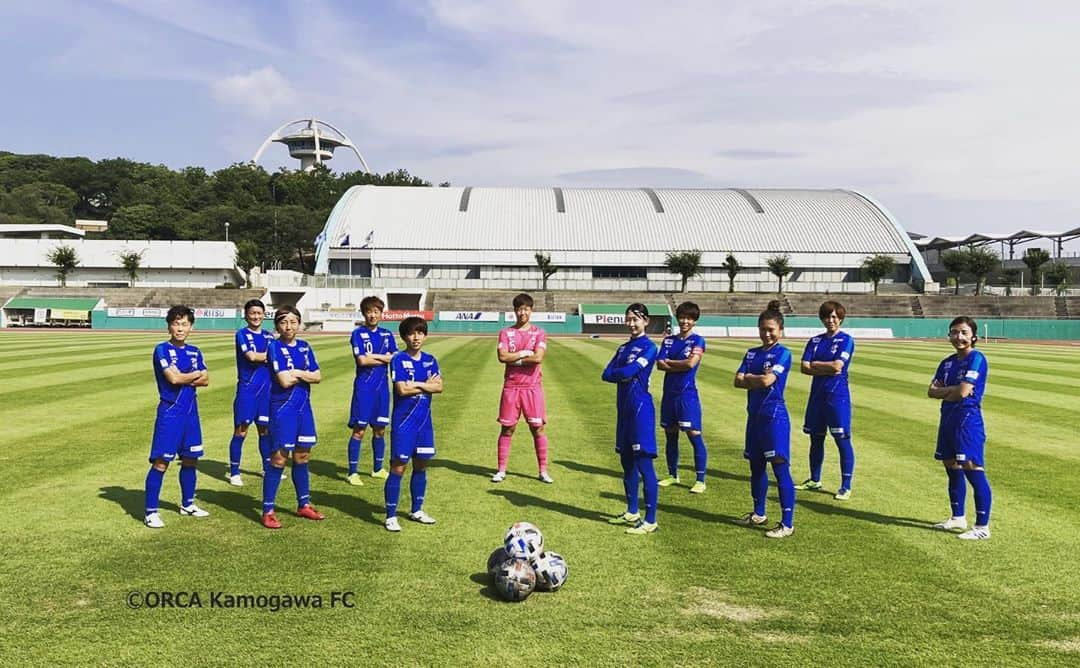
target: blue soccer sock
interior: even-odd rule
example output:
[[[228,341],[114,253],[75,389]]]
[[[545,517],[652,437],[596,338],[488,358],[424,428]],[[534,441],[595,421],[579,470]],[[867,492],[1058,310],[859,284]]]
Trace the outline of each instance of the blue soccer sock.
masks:
[[[348,474],[351,475],[358,472],[358,465],[362,448],[362,439],[358,439],[354,437],[350,437],[347,448]]]
[[[263,479],[263,514],[275,511],[275,503],[276,497],[281,481],[283,467],[276,467],[271,464],[266,466]]]
[[[750,479],[751,493],[754,505],[754,514],[761,516],[766,516],[766,500],[769,484],[769,480],[766,468],[766,461],[762,458],[754,457],[749,460],[751,475]]]
[[[781,521],[783,525],[789,528],[793,526],[793,516],[795,504],[795,493],[794,484],[790,470],[790,464],[787,462],[779,463],[773,462],[772,466],[773,472],[777,482],[778,492],[782,513],[782,517]]]
[[[396,516],[403,474],[394,472],[392,469],[384,485],[384,499],[386,511],[386,517],[389,518]]]
[[[636,468],[643,482],[645,502],[645,514],[644,521],[648,523],[656,523],[659,487],[652,457],[643,456],[635,457],[636,461]]]
[[[306,462],[301,464],[294,461],[291,468],[291,478],[295,488],[297,497],[297,505],[298,509],[310,503],[310,483],[309,464]]]
[[[258,444],[260,455],[262,459],[263,467],[264,472],[270,466],[269,461],[271,454],[271,438],[269,434],[259,435]]]
[[[182,506],[189,506],[194,503],[196,492],[197,470],[194,466],[181,466],[179,474],[182,502]]]
[[[707,465],[707,450],[701,433],[695,435],[691,433],[688,437],[694,449],[694,462],[696,478],[697,482],[704,483]]]
[[[234,435],[231,439],[229,446],[230,476],[239,475],[242,453],[242,447],[245,437],[243,436]]]
[[[986,474],[985,470],[968,470],[963,473],[972,486],[976,512],[975,523],[976,526],[988,526],[989,522],[992,500],[992,496],[991,489]]]
[[[840,466],[842,480],[841,485],[842,489],[851,490],[853,475],[855,464],[855,456],[852,444],[850,438],[841,438],[836,441],[839,452]]]
[[[378,471],[383,469],[385,460],[385,452],[386,448],[384,436],[373,435],[372,439],[373,471]]]
[[[952,468],[946,467],[946,471],[948,476],[948,489],[951,509],[953,517],[965,517],[966,487],[964,475],[962,470],[958,468]]]
[[[427,477],[426,470],[418,470],[414,468],[410,477],[411,513],[415,513],[421,510],[424,502],[427,483]]]
[[[639,511],[639,473],[636,466],[635,457],[633,452],[621,452],[620,458],[624,473],[623,477],[624,489],[627,501],[627,512],[631,514],[637,514]]]
[[[810,468],[810,477],[813,481],[820,482],[822,475],[822,470],[825,453],[824,447],[825,439],[825,434],[810,434],[809,464]]]
[[[666,438],[665,453],[668,472],[671,477],[678,477],[679,447],[678,443],[679,437],[679,431],[673,432],[665,432]]]
[[[164,476],[164,471],[160,471],[151,465],[147,474],[145,484],[145,515],[158,512],[159,506],[160,493]]]

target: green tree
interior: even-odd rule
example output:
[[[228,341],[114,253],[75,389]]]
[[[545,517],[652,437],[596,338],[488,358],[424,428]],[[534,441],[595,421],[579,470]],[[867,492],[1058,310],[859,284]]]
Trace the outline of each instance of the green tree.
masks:
[[[2,204],[4,212],[25,221],[37,223],[72,225],[74,219],[74,207],[78,199],[76,193],[66,186],[54,183],[36,181],[18,186],[5,195]]]
[[[976,279],[976,285],[975,296],[981,295],[987,276],[1000,266],[1001,262],[999,255],[989,248],[984,246],[982,247],[971,247],[964,251],[965,270]]]
[[[1064,262],[1059,260],[1053,262],[1044,270],[1043,274],[1050,283],[1052,287],[1059,296],[1064,294],[1069,284],[1070,276],[1070,267]]]
[[[549,277],[555,274],[559,268],[552,263],[550,254],[537,251],[534,255],[536,263],[542,274],[542,290],[547,292],[548,281]]]
[[[733,254],[729,252],[726,256],[724,261],[721,265],[721,268],[725,270],[729,279],[729,293],[734,293],[734,282],[737,275],[743,268]]]
[[[1031,274],[1031,295],[1039,295],[1040,272],[1040,268],[1045,264],[1050,261],[1050,256],[1049,252],[1041,248],[1028,248],[1023,255],[1022,260],[1029,270]]]
[[[945,252],[941,255],[941,264],[945,269],[947,274],[954,279],[954,294],[959,294],[960,279],[966,268],[966,257],[963,251],[950,250]]]
[[[119,253],[120,264],[130,281],[130,286],[134,287],[142,261],[145,249],[142,251],[126,250]]]
[[[66,282],[68,275],[72,273],[80,264],[80,260],[76,251],[73,247],[63,244],[55,247],[46,253],[46,257],[48,261],[56,266],[57,270],[56,276],[61,281],[61,287],[66,287]]]
[[[1012,296],[1012,288],[1017,282],[1022,273],[1021,269],[1013,268],[1009,268],[1002,271],[1000,275],[1001,281],[1005,288],[1005,296]]]
[[[891,256],[879,254],[864,258],[861,267],[866,277],[870,279],[873,284],[874,294],[877,295],[880,281],[893,273],[895,262]]]
[[[246,276],[246,287],[251,287],[250,271],[259,264],[259,247],[255,242],[248,239],[244,239],[236,242],[236,247],[235,262],[236,266],[244,272]]]
[[[778,278],[778,294],[782,294],[784,277],[791,273],[792,270],[790,262],[790,256],[785,254],[768,257],[766,263],[769,270],[772,274]]]
[[[675,252],[666,253],[664,265],[670,272],[680,275],[681,279],[681,292],[685,292],[688,280],[701,273],[702,269],[701,263],[702,251],[692,250],[691,251]]]

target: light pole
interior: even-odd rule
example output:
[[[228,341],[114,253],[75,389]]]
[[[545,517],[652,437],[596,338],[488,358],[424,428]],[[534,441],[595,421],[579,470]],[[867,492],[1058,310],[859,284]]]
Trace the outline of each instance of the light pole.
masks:
[[[225,241],[228,242],[229,240],[229,231],[230,223],[226,221],[224,224],[225,234]]]

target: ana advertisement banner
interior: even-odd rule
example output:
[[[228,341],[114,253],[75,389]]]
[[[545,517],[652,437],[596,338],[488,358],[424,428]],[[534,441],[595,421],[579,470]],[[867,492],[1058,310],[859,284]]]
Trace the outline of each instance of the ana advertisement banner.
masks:
[[[496,312],[464,312],[440,311],[438,319],[441,321],[463,321],[486,322],[498,322],[500,315]]]
[[[384,310],[382,320],[387,321],[401,321],[408,317],[421,317],[428,321],[434,320],[434,315],[433,311],[412,310]]]
[[[530,317],[530,322],[567,322],[566,313],[544,312],[539,312],[533,311]],[[516,315],[512,312],[504,312],[504,321],[512,323],[516,321]]]

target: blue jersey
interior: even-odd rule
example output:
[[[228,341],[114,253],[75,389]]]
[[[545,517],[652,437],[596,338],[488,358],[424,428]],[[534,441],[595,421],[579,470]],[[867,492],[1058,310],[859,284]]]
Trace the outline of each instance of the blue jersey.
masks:
[[[385,328],[377,327],[373,330],[365,326],[361,326],[354,329],[351,335],[350,341],[353,357],[370,354],[385,354],[399,352],[393,334]],[[354,387],[358,389],[385,389],[387,380],[387,365],[367,366],[361,366],[357,363]]]
[[[665,337],[661,345],[657,359],[682,360],[688,359],[694,354],[703,355],[705,348],[705,341],[703,337],[692,332],[684,339],[677,335]],[[664,384],[663,391],[665,395],[692,391],[696,392],[696,375],[700,362],[699,365],[686,371],[676,372],[667,372],[664,377]]]
[[[745,355],[738,369],[738,373],[746,374],[763,375],[768,368],[777,379],[769,388],[748,390],[747,410],[750,417],[776,417],[782,414],[786,418],[787,412],[784,396],[785,387],[792,360],[791,352],[782,345],[778,343],[766,349],[762,346],[749,349]]]
[[[656,344],[643,334],[624,343],[617,349],[616,353],[602,373],[602,380],[617,384],[617,409],[622,410],[632,410],[643,402],[652,403],[652,397],[649,391],[649,381],[658,352]]]
[[[196,404],[196,388],[190,385],[174,385],[165,378],[164,371],[170,367],[175,367],[180,373],[189,373],[196,370],[207,370],[201,351],[193,345],[186,345],[178,347],[167,341],[159,344],[155,347],[153,355],[153,364],[160,400],[166,403],[175,405],[180,409],[185,410]]]
[[[237,331],[235,337],[236,361],[238,381],[240,384],[261,387],[271,382],[269,368],[266,362],[252,362],[246,356],[247,352],[263,353],[267,351],[269,342],[273,340],[273,336],[268,331],[261,329],[255,330],[245,327]]]
[[[431,393],[423,392],[410,396],[400,396],[395,392],[393,409],[391,421],[392,431],[420,429],[431,422]],[[421,351],[418,358],[414,358],[403,350],[395,354],[391,362],[391,379],[393,383],[409,381],[424,382],[440,373],[437,359],[431,354]]]
[[[946,419],[972,413],[981,413],[981,402],[985,389],[988,373],[988,365],[985,355],[977,350],[971,350],[967,356],[961,360],[955,353],[945,358],[939,365],[934,377],[942,386],[953,386],[962,383],[973,384],[974,390],[969,396],[958,402],[941,401],[941,416],[943,423]]]
[[[812,338],[807,342],[801,362],[830,362],[841,361],[843,366],[840,374],[829,376],[813,376],[810,393],[810,400],[849,399],[848,371],[854,348],[854,340],[849,334],[839,331],[831,337],[824,333]]]
[[[304,381],[300,381],[288,388],[282,387],[278,381],[277,374],[283,371],[295,369],[310,371],[320,370],[311,346],[305,341],[296,338],[292,345],[287,345],[279,340],[271,340],[267,348],[268,362],[273,373],[273,382],[271,386],[271,402],[277,404],[297,400],[304,401],[310,398],[310,384]]]

